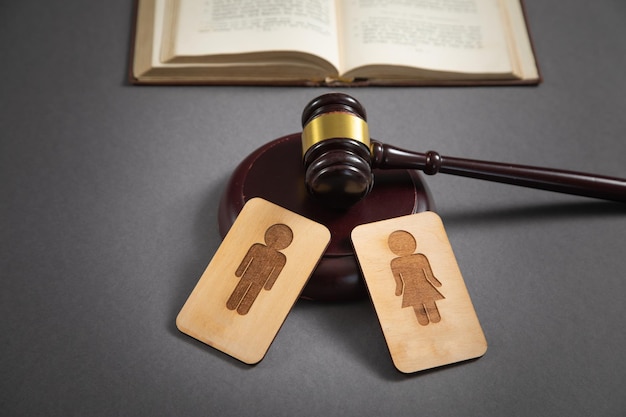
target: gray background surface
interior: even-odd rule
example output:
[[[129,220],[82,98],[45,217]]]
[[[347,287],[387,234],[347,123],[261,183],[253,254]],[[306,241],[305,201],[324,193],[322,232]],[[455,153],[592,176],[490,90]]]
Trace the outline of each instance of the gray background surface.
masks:
[[[132,15],[131,1],[118,0],[96,2],[23,0],[0,2],[0,384],[0,414],[8,416],[246,416],[339,416],[623,416],[626,409],[626,250],[626,209],[623,205],[442,175],[427,178],[490,346],[487,354],[479,360],[408,376],[394,370],[375,313],[367,300],[348,304],[297,302],[262,363],[248,367],[177,332],[174,318],[220,242],[216,224],[217,202],[233,169],[249,153],[271,139],[300,130],[299,115],[305,103],[328,89],[251,87],[139,87],[126,84]],[[456,88],[367,88],[348,90],[367,107],[372,136],[403,147],[423,151],[434,149],[445,155],[563,168],[626,177],[626,2],[619,0],[527,0],[527,12],[545,82],[538,87]]]

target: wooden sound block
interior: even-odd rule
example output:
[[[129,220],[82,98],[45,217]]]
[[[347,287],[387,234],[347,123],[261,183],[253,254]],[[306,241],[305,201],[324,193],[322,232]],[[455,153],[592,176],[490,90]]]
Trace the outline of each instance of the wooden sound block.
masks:
[[[322,255],[330,240],[330,233],[326,227],[259,198],[254,198],[245,205],[177,317],[176,324],[179,330],[247,364],[255,364],[263,358]]]
[[[331,231],[331,241],[324,255],[302,294],[303,298],[320,301],[347,301],[365,298],[367,295],[350,240],[350,232],[358,225],[434,209],[434,205],[430,193],[418,172],[413,170],[374,170],[374,188],[366,198],[347,210],[333,210],[313,199],[306,191],[300,133],[294,133],[274,140],[260,147],[243,160],[233,173],[220,201],[218,217],[220,235],[225,236],[244,205],[251,198],[260,197],[326,226]]]
[[[426,212],[355,227],[352,233],[353,245],[395,366],[400,372],[409,373],[479,357],[486,353],[487,343],[440,218],[435,213]]]

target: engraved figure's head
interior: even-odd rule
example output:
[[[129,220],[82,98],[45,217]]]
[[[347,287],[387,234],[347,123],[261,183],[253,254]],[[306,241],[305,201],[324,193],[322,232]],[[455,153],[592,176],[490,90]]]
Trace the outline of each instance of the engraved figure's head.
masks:
[[[391,251],[395,254],[399,256],[407,256],[413,254],[417,248],[417,244],[415,239],[412,234],[406,231],[402,230],[392,232],[388,239],[388,245]]]
[[[281,250],[284,249],[290,245],[293,239],[293,233],[291,229],[287,226],[283,224],[274,224],[267,229],[264,236],[264,239],[267,246],[277,250]]]

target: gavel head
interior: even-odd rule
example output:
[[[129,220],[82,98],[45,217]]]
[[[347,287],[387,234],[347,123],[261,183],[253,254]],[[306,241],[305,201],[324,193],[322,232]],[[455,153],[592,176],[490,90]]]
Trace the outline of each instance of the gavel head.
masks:
[[[348,208],[369,193],[373,184],[370,142],[365,110],[358,101],[348,95],[340,93],[330,93],[318,97],[307,104],[303,111],[302,118],[302,131],[303,158],[305,169],[305,183],[310,194],[328,206],[335,208]]]

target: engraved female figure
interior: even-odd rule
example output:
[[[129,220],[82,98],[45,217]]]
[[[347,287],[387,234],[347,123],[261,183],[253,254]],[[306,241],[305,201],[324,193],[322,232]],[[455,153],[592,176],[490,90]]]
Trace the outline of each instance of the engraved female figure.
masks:
[[[446,298],[434,287],[442,287],[441,283],[434,275],[427,257],[423,254],[415,252],[417,245],[413,236],[408,232],[399,230],[392,233],[388,239],[388,245],[392,252],[399,256],[391,261],[391,268],[396,284],[395,296],[403,296],[402,307],[413,307],[418,321],[421,326],[439,322],[441,317],[435,301]]]

